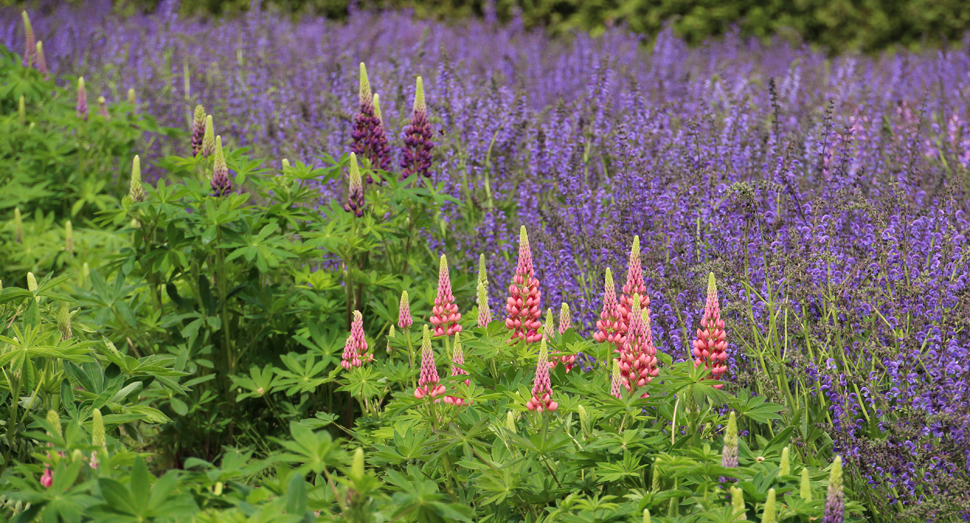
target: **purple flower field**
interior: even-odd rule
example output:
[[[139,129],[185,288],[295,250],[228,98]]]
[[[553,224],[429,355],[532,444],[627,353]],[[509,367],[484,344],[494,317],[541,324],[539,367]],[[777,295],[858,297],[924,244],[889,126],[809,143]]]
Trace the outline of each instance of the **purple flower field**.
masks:
[[[81,9],[58,4],[31,17],[58,85],[83,74],[90,100],[122,101],[134,87],[140,109],[167,125],[190,130],[195,104],[203,104],[226,144],[251,147],[264,157],[319,164],[322,156],[349,153],[359,102],[359,63],[366,63],[371,89],[377,94],[396,171],[415,94],[415,76],[422,76],[434,148],[430,177],[463,205],[445,204],[438,220],[444,234],[430,246],[433,253],[450,255],[455,300],[462,311],[472,310],[479,255],[485,253],[492,311],[501,319],[517,260],[519,227],[528,228],[536,279],[541,282],[543,310],[569,303],[574,327],[590,336],[603,305],[606,267],[624,283],[630,244],[639,236],[655,348],[678,362],[688,360],[705,307],[708,273],[715,273],[728,343],[727,379],[785,406],[795,445],[815,429],[826,435],[868,506],[917,520],[966,521],[970,516],[970,183],[970,39],[933,52],[831,57],[780,39],[767,45],[730,36],[692,49],[667,31],[652,39],[614,27],[598,38],[578,33],[562,40],[487,20],[441,23],[417,20],[405,13],[353,13],[345,25],[312,18],[295,22],[264,11],[221,20],[181,19],[164,5],[157,13],[121,19],[110,14],[110,1],[90,1]],[[19,10],[0,10],[0,44],[21,52],[24,41]],[[161,156],[191,152],[189,140],[157,142],[141,159],[148,179]],[[346,196],[346,187],[332,183],[320,186],[321,204]]]

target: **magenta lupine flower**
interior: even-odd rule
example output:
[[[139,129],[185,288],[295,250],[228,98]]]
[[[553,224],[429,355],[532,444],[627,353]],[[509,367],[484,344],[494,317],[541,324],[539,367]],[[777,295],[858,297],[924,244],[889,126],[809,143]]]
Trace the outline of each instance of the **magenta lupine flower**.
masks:
[[[52,473],[49,466],[45,466],[45,471],[40,479],[40,483],[46,488],[50,488],[53,484],[53,480]]]
[[[347,201],[344,206],[345,211],[354,213],[358,217],[362,217],[364,212],[364,193],[363,184],[355,153],[351,152],[350,157],[349,184],[349,189]]]
[[[432,346],[430,331],[427,325],[424,324],[422,338],[422,361],[418,385],[414,394],[417,399],[422,399],[426,397],[435,398],[445,393],[445,386],[440,384],[440,380],[436,368]]]
[[[477,284],[477,293],[476,304],[478,308],[478,327],[482,328],[486,327],[492,320],[491,310],[488,301],[488,282],[484,254],[480,254],[479,261],[479,272]]]
[[[710,370],[712,379],[720,379],[727,370],[726,333],[724,329],[724,323],[720,316],[720,312],[716,285],[713,273],[709,277],[709,282],[707,298],[704,314],[701,320],[701,328],[697,330],[697,338],[694,342],[693,354],[695,358],[695,366],[703,365]],[[718,384],[713,387],[720,389],[724,384]]]
[[[539,358],[537,363],[534,384],[532,391],[533,397],[525,404],[528,410],[542,413],[543,411],[554,412],[558,409],[558,403],[552,400],[552,392],[549,371],[548,353],[545,340],[543,337],[540,343]]]
[[[232,185],[229,176],[229,170],[225,158],[221,138],[221,136],[217,136],[214,158],[213,171],[211,180],[212,196],[222,197],[229,195],[232,189]]]
[[[77,116],[87,121],[88,116],[88,108],[84,77],[79,77],[77,87],[77,104],[76,108]]]
[[[368,153],[368,157],[374,167],[386,171],[390,170],[391,164],[391,149],[386,134],[382,115],[380,107],[379,95],[375,93],[373,96],[374,125],[367,144]],[[372,183],[372,179],[368,177],[368,183]]]
[[[622,288],[622,294],[620,298],[620,311],[622,315],[622,331],[625,335],[629,327],[630,321],[630,312],[632,308],[633,296],[639,294],[641,301],[641,309],[649,311],[650,300],[646,293],[646,287],[644,282],[640,252],[640,246],[639,237],[635,235],[629,258],[627,279]]]
[[[607,267],[606,271],[603,306],[599,321],[597,319],[597,330],[593,335],[594,340],[598,342],[608,342],[614,345],[618,351],[623,346],[624,338],[622,330],[622,313],[620,305],[617,299],[615,286],[611,270]]]
[[[364,335],[362,315],[359,311],[355,310],[353,314],[353,318],[350,335],[348,336],[342,356],[341,366],[347,371],[352,367],[361,367],[364,361],[373,361],[373,355],[367,353],[368,346]]]
[[[23,58],[23,66],[29,68],[33,66],[36,62],[36,38],[28,15],[26,11],[22,11],[22,15],[25,31],[25,52]]]
[[[621,372],[619,361],[615,359],[613,361],[613,369],[611,375],[611,387],[610,394],[617,399],[621,399],[621,389],[623,386],[622,370]]]
[[[455,298],[452,292],[446,256],[442,255],[440,259],[439,272],[438,293],[433,306],[430,322],[434,327],[434,337],[445,335],[451,336],[461,332],[462,328],[460,324],[461,315],[455,302]]]
[[[506,327],[512,331],[511,342],[520,339],[528,343],[532,343],[540,341],[542,337],[541,330],[542,326],[540,321],[541,311],[541,292],[539,288],[539,282],[535,276],[530,246],[526,229],[523,225],[520,230],[519,254],[517,267],[512,283],[509,288],[510,295],[507,300],[507,312]]]
[[[206,113],[204,107],[198,104],[195,108],[192,126],[191,145],[193,157],[197,156],[201,150],[205,131],[206,121]]]
[[[619,359],[621,372],[625,381],[625,386],[629,392],[646,386],[659,371],[657,364],[656,349],[653,342],[650,321],[649,310],[640,310],[640,297],[635,293],[631,305],[630,323]],[[638,315],[637,310],[642,311]],[[646,397],[646,392],[642,395]]]
[[[399,314],[398,327],[406,330],[410,328],[413,323],[410,311],[408,291],[403,291],[402,294],[399,307]]]
[[[44,51],[42,42],[38,41],[36,44],[36,51],[37,69],[46,80],[49,76],[49,71]]]
[[[464,358],[462,348],[459,339],[460,335],[456,334],[455,343],[455,348],[453,354],[451,376],[455,376],[468,375],[468,372],[459,366],[464,365]],[[448,396],[443,400],[449,404],[461,406],[466,405],[468,402],[462,398],[454,396]],[[470,379],[466,379],[464,382],[466,386],[470,384]]]
[[[432,160],[432,151],[434,144],[431,140],[433,136],[427,112],[423,86],[423,81],[421,77],[417,77],[416,84],[416,91],[410,124],[405,128],[404,145],[401,154],[402,179],[406,179],[413,174],[418,174],[429,177]]]

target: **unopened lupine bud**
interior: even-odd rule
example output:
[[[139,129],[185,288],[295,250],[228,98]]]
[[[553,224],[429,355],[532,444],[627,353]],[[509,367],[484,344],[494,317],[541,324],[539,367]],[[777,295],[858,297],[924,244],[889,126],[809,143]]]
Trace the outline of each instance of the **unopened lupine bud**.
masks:
[[[738,430],[735,412],[731,410],[727,426],[725,430],[724,443],[722,454],[722,467],[738,468],[738,457],[739,441]]]
[[[643,512],[643,523],[651,523],[651,518],[650,514],[649,509],[644,509]]]
[[[432,152],[434,144],[431,140],[433,136],[427,112],[422,78],[418,77],[416,81],[416,90],[411,120],[404,132],[404,145],[401,152],[402,179],[406,179],[413,174],[419,174],[427,177],[431,176]]]
[[[52,473],[49,466],[45,466],[45,471],[40,480],[40,482],[45,488],[49,488],[53,485],[53,480]]]
[[[455,346],[453,352],[451,376],[467,376],[468,372],[461,367],[464,363],[464,357],[460,339],[460,333],[455,333]],[[470,400],[454,396],[446,396],[445,402],[452,405],[462,406],[470,403]],[[464,380],[465,385],[470,385],[470,379]]]
[[[52,435],[62,436],[62,428],[59,415],[56,411],[50,410],[47,414],[46,419],[53,429],[53,432],[49,433]]]
[[[547,308],[546,316],[543,328],[543,333],[547,339],[551,339],[554,337],[555,333],[554,317],[553,313],[552,308]],[[554,366],[554,362],[550,362],[553,366]]]
[[[388,333],[386,337],[387,339],[387,345],[386,349],[388,353],[392,352],[390,341],[396,337],[396,330],[394,325],[390,325]]]
[[[725,324],[721,318],[716,284],[713,272],[709,276],[709,280],[706,304],[700,327],[697,331],[697,338],[694,342],[693,351],[695,367],[703,365],[711,371],[710,379],[720,380],[727,369],[727,351],[726,334],[724,328]],[[719,389],[724,385],[720,383],[713,386]]]
[[[361,62],[359,65],[359,103],[362,104],[370,103],[372,100],[372,94],[365,63]]]
[[[31,292],[37,292],[38,286],[35,276],[32,272],[28,272],[27,276],[27,280],[28,290]]]
[[[79,77],[77,85],[77,101],[76,110],[77,116],[85,120],[88,118],[88,108],[86,91],[84,79],[83,77]]]
[[[25,97],[21,95],[18,101],[18,120],[21,126],[26,126],[27,120],[26,120]]]
[[[376,92],[373,95],[372,103],[374,107],[374,115],[378,122],[383,123],[382,113],[380,107],[379,96]]]
[[[22,242],[23,236],[23,225],[21,213],[19,207],[16,207],[14,211],[14,219],[15,239],[18,243]]]
[[[768,492],[766,501],[763,508],[761,523],[777,523],[777,517],[776,494],[775,489],[771,488]]]
[[[137,104],[136,92],[134,88],[130,88],[127,93],[127,102],[134,107],[138,105]]]
[[[46,79],[49,75],[49,71],[45,55],[43,49],[43,44],[39,40],[36,44],[36,49],[37,69],[40,74]]]
[[[783,448],[780,462],[779,471],[779,475],[790,475],[790,451],[788,446]]]
[[[507,412],[506,420],[505,424],[507,429],[511,431],[516,431],[516,418],[512,410]]]
[[[801,498],[806,501],[811,501],[812,499],[811,485],[808,468],[803,466],[801,474],[800,493]]]
[[[130,181],[129,196],[133,203],[143,202],[145,198],[145,193],[141,181],[140,159],[139,155],[135,155],[132,162],[132,169]]]
[[[568,303],[563,302],[561,306],[559,318],[559,325],[558,330],[560,334],[564,334],[571,326],[571,314]]]
[[[542,340],[540,317],[541,317],[541,292],[539,288],[539,282],[535,275],[530,245],[526,229],[523,225],[520,230],[518,261],[512,284],[509,287],[509,294],[506,307],[508,315],[506,321],[506,326],[511,332],[511,342],[522,340],[529,344]]]
[[[363,477],[364,473],[365,462],[363,448],[358,447],[355,451],[351,469],[352,479],[359,479]]]
[[[663,480],[662,476],[661,469],[655,461],[652,470],[652,479],[651,488],[652,492],[661,492],[663,485]]]
[[[831,468],[824,512],[823,523],[843,523],[844,519],[844,502],[842,461],[841,456],[836,456]]]
[[[586,409],[582,405],[578,405],[577,409],[579,417],[581,431],[585,439],[588,439],[592,437],[592,421],[591,416]]]
[[[212,114],[205,117],[205,123],[201,148],[201,153],[204,157],[208,157],[214,154],[216,146]]]
[[[461,316],[452,291],[450,280],[450,274],[446,256],[442,254],[440,258],[439,271],[438,291],[433,306],[430,322],[434,327],[433,335],[436,337],[445,335],[451,336],[463,331],[460,322]]]
[[[625,339],[622,330],[622,315],[620,305],[616,296],[616,290],[612,273],[610,268],[606,268],[603,305],[599,320],[597,320],[597,329],[593,336],[594,340],[598,342],[607,342],[613,344],[618,351],[622,346]]]
[[[408,291],[403,291],[401,297],[399,307],[399,314],[398,327],[399,327],[408,331],[413,323],[410,311]]]
[[[62,335],[61,339],[66,340],[72,338],[72,330],[70,314],[70,307],[68,303],[62,301],[59,306],[57,318],[57,323],[58,329]]]
[[[211,182],[212,196],[223,197],[229,195],[232,189],[232,184],[229,177],[229,170],[224,155],[221,136],[216,136],[216,145],[214,157],[213,172]]]
[[[477,291],[476,304],[478,308],[478,327],[486,327],[492,321],[492,317],[490,307],[488,300],[488,281],[484,254],[480,254],[479,261],[479,268],[477,286]]]
[[[203,141],[206,129],[206,113],[204,107],[200,104],[195,107],[191,132],[191,147],[193,156],[198,156],[202,149]]]
[[[281,160],[281,170],[285,172],[287,170],[291,167],[289,160],[285,158]]]
[[[65,252],[73,252],[75,247],[72,222],[69,219],[65,224]]]
[[[36,54],[36,38],[28,15],[26,11],[22,11],[22,16],[25,32],[25,51],[23,59],[23,66],[30,68],[35,64]]]
[[[436,368],[431,339],[431,333],[427,325],[424,325],[422,335],[422,358],[420,374],[417,387],[414,394],[417,399],[422,399],[426,397],[433,399],[444,394],[446,390],[444,385],[440,385],[440,380]]]
[[[92,444],[99,449],[107,449],[106,440],[106,431],[102,415],[99,409],[94,409],[92,412]]]
[[[90,276],[90,266],[88,262],[84,262],[82,265],[82,268],[79,280],[79,286],[83,286],[89,280]]]
[[[732,501],[732,507],[735,517],[734,521],[746,521],[746,510],[743,495],[743,491],[739,487],[733,486],[731,487]]]
[[[356,217],[362,217],[364,212],[364,194],[363,183],[358,164],[356,154],[352,152],[350,154],[349,187],[347,200],[344,206],[345,211],[353,213]]]
[[[106,120],[110,120],[110,115],[107,108],[105,99],[103,96],[99,96],[98,100],[99,106],[99,115]]]
[[[551,412],[555,412],[558,408],[558,403],[552,400],[552,396],[551,383],[549,373],[548,350],[546,345],[546,341],[543,337],[540,342],[539,356],[536,368],[536,372],[532,392],[532,397],[526,404],[527,409],[531,411],[538,411],[541,415],[544,411]]]
[[[623,379],[620,367],[619,360],[615,359],[613,361],[613,367],[611,375],[611,387],[610,392],[613,397],[617,398],[621,398],[621,388],[623,387],[622,383]]]

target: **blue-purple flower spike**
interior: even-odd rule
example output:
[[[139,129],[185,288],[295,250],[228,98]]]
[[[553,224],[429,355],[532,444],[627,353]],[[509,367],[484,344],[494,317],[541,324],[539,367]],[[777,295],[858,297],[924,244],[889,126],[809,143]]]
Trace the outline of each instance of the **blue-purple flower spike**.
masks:
[[[402,179],[406,179],[413,174],[418,174],[429,177],[432,160],[432,150],[434,146],[431,140],[432,134],[425,101],[422,77],[418,77],[413,109],[411,120],[405,131],[404,144],[401,154]]]

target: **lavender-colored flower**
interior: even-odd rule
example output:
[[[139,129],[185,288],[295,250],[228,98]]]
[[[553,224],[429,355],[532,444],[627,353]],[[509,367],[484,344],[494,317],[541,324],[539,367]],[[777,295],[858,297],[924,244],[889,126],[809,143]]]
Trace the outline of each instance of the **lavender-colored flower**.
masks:
[[[391,150],[386,133],[380,105],[379,95],[375,92],[372,103],[375,121],[368,142],[368,157],[371,161],[371,165],[387,172],[391,167]]]
[[[362,217],[364,212],[364,191],[363,184],[355,153],[350,153],[349,186],[347,200],[344,206],[345,211],[354,213],[358,217]]]
[[[193,156],[198,156],[199,152],[202,150],[203,140],[206,130],[206,113],[204,107],[200,104],[195,107],[191,133],[191,147]]]
[[[88,110],[87,97],[84,79],[83,77],[79,77],[77,85],[77,103],[76,108],[77,116],[85,120],[88,118]]]
[[[389,147],[380,114],[379,97],[372,93],[365,64],[361,61],[360,66],[358,104],[358,110],[353,123],[351,152],[369,159],[372,166],[385,170],[390,164]],[[373,179],[369,174],[366,180],[368,184],[373,183]]]
[[[419,174],[427,177],[431,175],[430,170],[432,162],[432,151],[434,144],[431,140],[433,135],[428,117],[422,78],[418,76],[414,103],[410,122],[404,133],[404,146],[401,152],[402,179],[406,179],[413,174]]]
[[[836,456],[831,468],[828,488],[824,512],[823,523],[842,523],[844,520],[844,502],[842,461],[841,456]]]
[[[224,155],[221,136],[216,136],[216,144],[214,157],[213,170],[211,181],[212,196],[223,197],[229,195],[232,190],[232,184],[229,177],[229,170]]]

